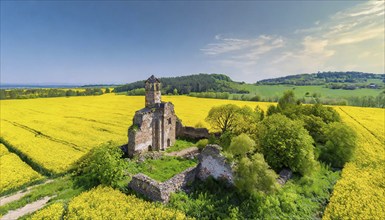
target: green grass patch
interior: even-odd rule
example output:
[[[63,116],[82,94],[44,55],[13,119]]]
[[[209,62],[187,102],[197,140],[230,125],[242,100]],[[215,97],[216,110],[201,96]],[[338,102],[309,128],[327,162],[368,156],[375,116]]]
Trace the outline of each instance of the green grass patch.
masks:
[[[195,143],[190,141],[184,140],[176,140],[175,144],[172,146],[166,149],[166,152],[171,152],[178,151],[191,147],[195,146]]]
[[[197,162],[193,160],[186,159],[167,156],[165,156],[160,159],[154,160],[149,159],[142,163],[130,162],[128,166],[128,172],[132,174],[142,173],[158,181],[162,182],[167,180],[179,173],[190,167],[196,166]]]

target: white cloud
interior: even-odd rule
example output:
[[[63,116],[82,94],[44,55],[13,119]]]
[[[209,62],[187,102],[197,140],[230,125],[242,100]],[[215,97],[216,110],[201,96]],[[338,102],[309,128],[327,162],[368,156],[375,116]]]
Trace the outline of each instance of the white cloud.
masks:
[[[348,70],[383,73],[384,69],[384,53],[385,47],[384,40],[384,19],[385,1],[368,1],[342,11],[324,19],[312,22],[314,26],[305,29],[295,30],[291,37],[279,36],[262,35],[258,37],[249,39],[233,38],[225,38],[221,35],[215,35],[216,43],[208,44],[202,51],[217,64],[225,68],[231,69],[235,73],[234,78],[249,77],[242,80],[252,81],[273,76],[310,72],[337,70],[345,71]]]
[[[232,52],[237,53],[241,53],[262,54],[268,52],[273,49],[282,46],[283,42],[282,38],[273,37],[275,36],[270,36],[262,35],[256,38],[248,39],[224,38],[220,35],[216,35],[215,38],[218,42],[209,44],[205,48],[201,49],[206,55],[217,55],[224,54]]]

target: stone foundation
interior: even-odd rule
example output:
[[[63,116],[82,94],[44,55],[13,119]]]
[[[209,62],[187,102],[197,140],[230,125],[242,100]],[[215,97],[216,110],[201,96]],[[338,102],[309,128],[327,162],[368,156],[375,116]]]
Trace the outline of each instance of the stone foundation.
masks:
[[[168,203],[171,193],[181,190],[191,183],[195,180],[196,170],[195,166],[194,168],[189,168],[166,181],[161,183],[141,173],[134,176],[128,186],[135,191],[154,201],[159,201],[164,203]]]

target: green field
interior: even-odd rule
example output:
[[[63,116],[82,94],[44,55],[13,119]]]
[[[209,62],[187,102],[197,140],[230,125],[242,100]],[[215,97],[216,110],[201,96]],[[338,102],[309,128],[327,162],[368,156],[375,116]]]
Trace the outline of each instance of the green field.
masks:
[[[289,90],[293,90],[297,98],[303,98],[307,92],[310,96],[315,93],[320,94],[324,98],[345,98],[355,96],[355,97],[372,96],[376,96],[380,94],[383,90],[375,89],[358,89],[352,90],[334,89],[330,89],[323,86],[304,86],[282,85],[260,85],[242,84],[240,85],[236,84],[238,89],[250,91],[250,95],[258,95],[263,98],[274,97],[280,97],[284,91]]]

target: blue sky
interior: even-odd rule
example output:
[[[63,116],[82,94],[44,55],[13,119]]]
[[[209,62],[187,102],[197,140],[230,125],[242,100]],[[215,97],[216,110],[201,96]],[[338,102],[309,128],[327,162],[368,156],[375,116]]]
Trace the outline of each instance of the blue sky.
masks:
[[[344,71],[351,70],[378,73],[384,73],[384,1],[371,2],[353,1],[247,1],[243,2],[219,1],[168,1],[164,2],[150,1],[146,2],[134,1],[1,1],[1,83],[74,83],[78,84],[99,83],[125,83],[143,79],[152,74],[160,77],[185,75],[197,73],[224,73],[238,81],[253,82],[262,79],[307,72],[328,71]]]

